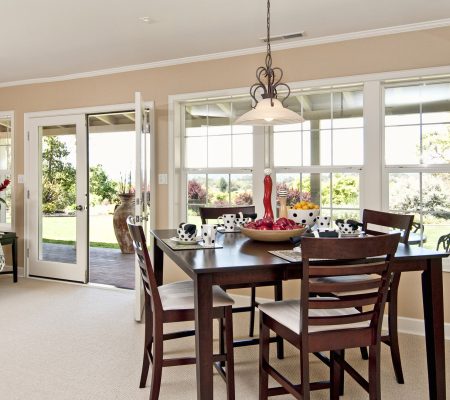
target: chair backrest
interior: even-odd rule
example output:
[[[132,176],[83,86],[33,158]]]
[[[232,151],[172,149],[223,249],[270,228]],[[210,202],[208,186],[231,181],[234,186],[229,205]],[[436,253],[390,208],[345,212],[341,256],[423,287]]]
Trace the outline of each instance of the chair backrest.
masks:
[[[400,242],[404,243],[408,243],[409,236],[411,229],[414,217],[413,215],[397,214],[373,210],[365,209],[363,211],[363,229],[367,234],[374,235],[386,234],[387,231],[377,230],[378,227],[393,228],[403,231]],[[367,227],[369,223],[371,225],[376,225],[377,227]]]
[[[244,214],[255,214],[255,206],[250,205],[248,206],[241,206],[219,207],[199,207],[199,211],[202,223],[202,224],[206,224],[208,219],[216,219],[221,216],[225,214],[236,214],[240,212]]]
[[[381,334],[382,316],[392,274],[391,265],[400,237],[400,233],[375,236],[371,236],[360,238],[317,238],[303,237],[301,246],[303,274],[301,284],[301,318],[302,328],[302,335],[308,335],[311,326],[333,325],[333,330],[353,329],[352,324],[370,321],[366,330],[371,329],[373,335],[367,336],[373,339]],[[353,307],[364,307],[364,311],[349,315],[321,316],[311,316],[309,309],[333,309],[338,310]],[[339,292],[339,297],[310,297],[309,293],[335,293]],[[365,278],[360,274],[371,274],[371,279]],[[352,279],[338,279],[347,276],[352,276]],[[326,277],[334,277],[327,281]]]
[[[439,237],[437,244],[436,250],[439,250],[441,243],[443,247],[443,249],[447,252],[449,252],[450,250],[450,232],[449,234],[443,235]]]
[[[141,225],[135,223],[134,217],[130,216],[127,219],[127,224],[133,243],[133,244],[140,269],[141,277],[145,292],[145,297],[146,307],[151,306],[154,312],[162,312],[162,307],[161,300],[157,286],[155,277],[146,242],[145,234]]]

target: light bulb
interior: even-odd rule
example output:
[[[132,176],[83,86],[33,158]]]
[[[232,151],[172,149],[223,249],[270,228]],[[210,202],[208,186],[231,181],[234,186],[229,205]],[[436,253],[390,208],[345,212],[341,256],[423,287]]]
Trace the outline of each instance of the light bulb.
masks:
[[[273,121],[274,118],[264,118],[265,121],[269,122]]]

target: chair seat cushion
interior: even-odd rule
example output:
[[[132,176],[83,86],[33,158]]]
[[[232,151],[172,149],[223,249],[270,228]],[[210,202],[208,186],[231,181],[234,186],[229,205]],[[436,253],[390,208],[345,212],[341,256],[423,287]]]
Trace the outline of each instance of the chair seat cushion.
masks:
[[[273,319],[286,327],[295,333],[300,334],[301,330],[300,321],[300,300],[287,300],[260,304],[259,307],[260,311],[266,314]],[[357,314],[360,312],[355,308],[342,308],[338,309],[309,309],[309,317],[320,316],[335,316]],[[364,321],[364,322],[348,324],[336,325],[309,326],[309,333],[329,330],[358,328],[365,328],[369,327],[370,321]],[[334,299],[336,298],[325,297],[316,299],[327,300]]]
[[[158,288],[161,299],[163,310],[167,311],[168,310],[193,309],[195,308],[194,303],[194,281],[181,281],[159,286]],[[212,290],[213,298],[213,307],[230,306],[234,304],[234,300],[224,291],[218,286],[213,286]]]

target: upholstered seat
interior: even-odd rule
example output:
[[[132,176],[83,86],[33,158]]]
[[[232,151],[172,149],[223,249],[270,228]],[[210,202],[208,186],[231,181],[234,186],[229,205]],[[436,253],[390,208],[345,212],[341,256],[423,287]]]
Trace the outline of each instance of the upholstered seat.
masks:
[[[162,306],[164,311],[171,310],[181,310],[194,309],[194,281],[180,281],[164,285],[158,287],[158,289],[161,299]],[[230,306],[234,304],[234,300],[223,290],[218,286],[213,286],[213,307],[217,307]]]
[[[296,334],[300,334],[301,330],[300,311],[300,300],[288,300],[286,301],[282,301],[260,304],[259,309],[274,320],[288,328]],[[339,309],[309,309],[309,317],[332,317],[357,314],[360,312],[355,308],[343,308]],[[308,333],[337,329],[342,329],[342,325],[325,325],[321,326],[309,326]],[[357,328],[368,328],[370,324],[369,320],[362,322],[345,325],[346,329]],[[332,300],[333,298],[328,297],[328,298],[323,297],[316,300]]]

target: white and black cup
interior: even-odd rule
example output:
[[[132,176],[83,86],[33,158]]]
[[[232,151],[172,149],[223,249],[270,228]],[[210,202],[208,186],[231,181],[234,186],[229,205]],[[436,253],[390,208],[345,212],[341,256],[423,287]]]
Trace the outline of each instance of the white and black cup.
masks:
[[[235,228],[236,214],[224,214],[218,218],[219,223],[223,226],[226,232],[234,232]]]
[[[240,228],[241,227],[252,220],[248,217],[244,217],[242,212],[238,212],[240,213],[236,214],[235,222],[235,226]]]
[[[203,224],[201,227],[201,236],[203,243],[207,246],[212,246],[216,243],[215,242],[217,227],[216,225],[208,224]]]
[[[187,242],[195,242],[197,239],[197,231],[196,226],[192,224],[182,223],[177,230],[177,236],[180,241]]]
[[[318,229],[326,229],[330,228],[331,222],[331,217],[329,216],[317,216],[316,221],[316,222]]]

